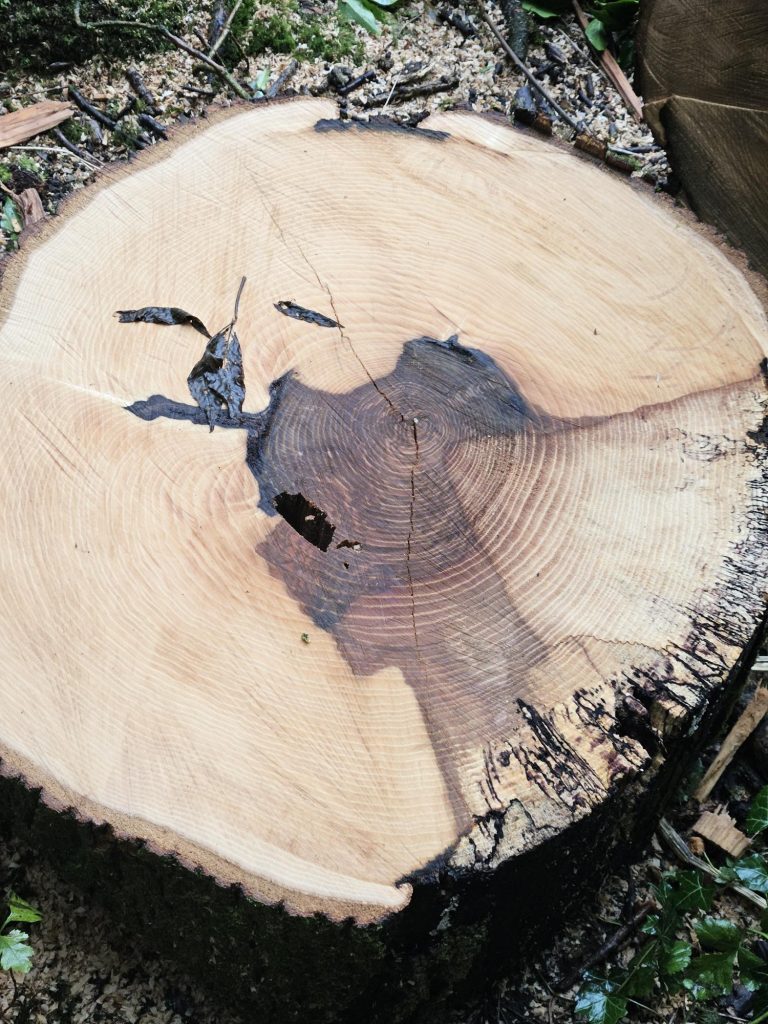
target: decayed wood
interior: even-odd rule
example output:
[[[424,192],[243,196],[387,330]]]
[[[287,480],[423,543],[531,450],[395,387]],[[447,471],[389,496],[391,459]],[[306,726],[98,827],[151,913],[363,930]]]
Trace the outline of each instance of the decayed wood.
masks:
[[[760,684],[746,707],[727,735],[701,781],[694,794],[694,798],[701,802],[706,800],[740,747],[744,743],[768,712],[768,679]]]
[[[0,149],[21,143],[58,125],[72,116],[73,106],[67,102],[45,100],[4,115],[0,118]]]
[[[738,265],[669,206],[561,147],[471,114],[441,114],[419,131],[335,121],[333,104],[305,99],[221,115],[86,194],[9,269],[1,299],[6,458],[0,462],[0,548],[5,564],[0,606],[0,749],[5,773],[42,788],[49,804],[111,827],[117,839],[140,840],[249,893],[246,955],[259,958],[249,985],[262,1020],[281,1020],[272,994],[296,976],[296,960],[269,952],[299,945],[313,965],[289,1000],[351,1015],[382,971],[402,972],[390,989],[415,1000],[448,957],[470,969],[493,961],[503,914],[514,912],[521,937],[553,917],[635,832],[634,808],[656,806],[746,667],[764,612],[763,581],[767,572],[764,307]],[[235,334],[232,301],[244,276]]]
[[[768,65],[764,57],[768,48],[768,7],[763,0],[734,0],[726,4],[713,0],[646,0],[642,5],[637,43],[639,88],[645,100],[644,113],[659,140],[668,148],[672,163],[697,213],[727,235],[733,244],[743,247],[756,269],[768,274],[768,204],[765,200],[765,169],[768,164]]]
[[[737,828],[734,819],[724,811],[715,812],[703,811],[692,830],[733,857],[740,857],[746,851],[750,844],[750,839]]]

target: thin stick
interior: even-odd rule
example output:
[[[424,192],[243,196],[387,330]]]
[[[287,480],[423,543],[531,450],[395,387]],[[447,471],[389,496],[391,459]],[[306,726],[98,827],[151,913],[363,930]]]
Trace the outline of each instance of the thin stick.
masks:
[[[51,153],[67,156],[77,156],[82,162],[87,164],[95,170],[99,168],[100,165],[87,159],[81,154],[68,151],[68,147],[42,146],[17,145],[6,148],[9,150],[24,151],[30,152]]]
[[[109,26],[116,27],[142,28],[159,34],[170,41],[178,48],[198,59],[223,79],[240,98],[248,100],[252,98],[243,86],[227,71],[225,67],[202,52],[196,49],[162,25],[121,19],[110,19],[94,22],[82,22],[80,14],[80,0],[74,0],[74,16],[75,24],[81,28],[91,29]]]
[[[689,865],[698,869],[718,881],[723,881],[717,869],[691,852],[686,843],[666,819],[662,818],[658,829],[659,833],[678,858]],[[726,883],[737,893],[754,904],[762,910],[766,909],[768,905],[763,897],[738,884]]]
[[[644,121],[642,103],[630,84],[618,63],[610,52],[606,50],[601,52],[595,51],[604,72],[614,85],[638,122]],[[586,36],[586,30],[589,23],[583,10],[577,0],[572,0],[573,8],[580,25]]]
[[[728,734],[693,795],[700,803],[707,798],[738,750],[768,712],[768,680],[760,684],[746,707]]]
[[[77,89],[70,85],[68,88],[68,94],[81,110],[110,130],[114,130],[117,122],[107,115],[88,101]]]
[[[649,901],[643,904],[633,917],[613,934],[606,942],[577,969],[560,981],[556,983],[555,988],[560,992],[565,992],[577,984],[584,972],[606,960],[614,952],[622,948],[639,928],[655,907],[654,903]]]
[[[235,301],[233,319],[232,317],[231,326],[235,325],[238,320],[240,299],[247,279],[244,275],[241,279]]]
[[[266,98],[275,98],[280,92],[286,84],[293,76],[298,68],[298,61],[293,58],[271,86],[266,90]]]
[[[208,58],[215,56],[215,55],[229,34],[233,20],[242,4],[243,0],[236,0],[222,30],[218,38],[210,48],[208,52]]]
[[[493,34],[507,56],[517,68],[528,80],[533,87],[539,92],[558,115],[563,120],[577,133],[582,130],[576,120],[564,111],[512,49],[502,35],[492,20],[485,5],[484,0],[476,0],[483,19]]]

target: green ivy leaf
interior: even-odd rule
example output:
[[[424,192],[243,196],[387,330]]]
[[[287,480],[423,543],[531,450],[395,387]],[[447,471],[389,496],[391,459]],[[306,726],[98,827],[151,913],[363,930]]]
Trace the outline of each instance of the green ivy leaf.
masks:
[[[589,980],[579,991],[575,1008],[576,1015],[590,1024],[616,1024],[625,1016],[627,1007],[627,999],[616,994],[616,986],[614,982],[606,981]]]
[[[694,930],[703,948],[734,953],[740,946],[744,937],[743,931],[734,923],[724,918],[717,918],[709,916],[699,921],[694,922]]]
[[[753,854],[734,863],[730,866],[735,876],[744,885],[753,891],[761,893],[768,893],[768,866],[764,858],[758,854]]]
[[[746,948],[741,948],[738,953],[737,958],[741,982],[746,987],[754,991],[763,986],[768,986],[768,965],[762,958]]]
[[[7,933],[0,935],[0,967],[5,970],[26,973],[31,969],[31,958],[34,951],[25,941],[28,937],[24,932],[14,929]]]
[[[593,18],[586,27],[585,34],[588,40],[595,50],[601,52],[607,49],[608,45],[608,37],[606,28],[602,21],[598,18]]]
[[[734,956],[732,952],[703,953],[692,960],[687,969],[683,983],[685,988],[698,1000],[730,993],[733,985],[733,976]]]
[[[681,912],[692,911],[709,911],[713,901],[715,890],[714,886],[705,885],[699,872],[695,870],[683,870],[676,873],[667,880],[667,887],[662,886],[658,889],[662,905],[668,905]]]
[[[381,34],[381,29],[378,19],[371,9],[360,0],[339,0],[339,13],[348,20],[356,22],[373,35],[378,36]]]
[[[692,954],[692,948],[690,943],[680,940],[672,943],[665,951],[659,962],[660,971],[669,975],[673,975],[679,973],[687,968],[691,960]]]
[[[13,893],[9,894],[9,913],[5,923],[16,922],[26,922],[33,923],[41,920],[41,914],[27,902]]]
[[[753,837],[768,827],[768,786],[764,786],[757,794],[751,804],[746,821],[746,831]]]

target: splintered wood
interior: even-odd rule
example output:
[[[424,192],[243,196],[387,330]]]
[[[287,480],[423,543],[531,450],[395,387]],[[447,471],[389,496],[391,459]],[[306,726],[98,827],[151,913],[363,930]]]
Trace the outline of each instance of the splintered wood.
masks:
[[[73,106],[67,102],[46,100],[28,106],[0,117],[0,149],[19,144],[58,125],[72,116]]]
[[[704,811],[692,828],[694,832],[734,857],[740,857],[750,845],[750,839],[737,828],[734,819],[723,811],[718,812]]]

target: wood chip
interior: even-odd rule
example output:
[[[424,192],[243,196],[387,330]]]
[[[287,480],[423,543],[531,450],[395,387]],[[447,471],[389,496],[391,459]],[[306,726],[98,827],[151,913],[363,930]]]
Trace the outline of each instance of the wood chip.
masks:
[[[736,752],[761,721],[768,711],[768,678],[759,686],[743,712],[728,734],[693,796],[700,802],[706,800]]]
[[[57,101],[42,101],[0,117],[0,149],[22,143],[31,138],[56,126],[72,116],[73,108],[70,103]]]
[[[44,219],[45,213],[39,194],[34,188],[27,188],[17,196],[23,217],[25,226],[30,226]]]
[[[734,857],[741,857],[750,844],[750,839],[736,827],[734,819],[724,811],[716,812],[704,811],[693,827],[693,831],[729,854]]]

